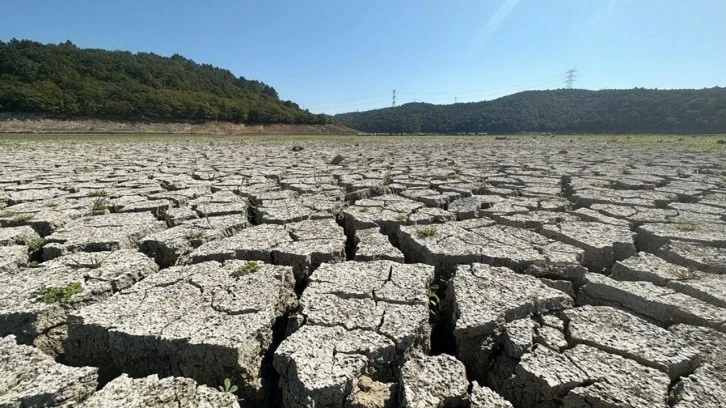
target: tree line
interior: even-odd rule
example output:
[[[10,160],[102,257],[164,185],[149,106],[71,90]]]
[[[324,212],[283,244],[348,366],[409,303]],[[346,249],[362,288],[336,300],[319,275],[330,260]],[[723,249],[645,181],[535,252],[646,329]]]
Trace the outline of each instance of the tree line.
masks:
[[[151,53],[137,53],[79,48],[69,41],[59,44],[42,44],[34,41],[13,39],[8,42],[0,42],[0,112],[38,113],[61,117],[90,117],[120,120],[155,121],[225,121],[254,124],[282,123],[299,124],[324,124],[333,122],[330,116],[312,114],[291,101],[281,101],[274,88],[262,82],[235,76],[229,71],[206,64],[200,64],[176,54],[170,57],[164,57]]]
[[[536,132],[591,133],[726,133],[726,88],[660,90],[654,89],[603,90],[597,91],[574,89],[567,89],[521,92],[490,101],[436,105],[425,103],[409,103],[397,107],[340,114],[334,117],[339,123],[363,132],[378,133],[503,133]]]

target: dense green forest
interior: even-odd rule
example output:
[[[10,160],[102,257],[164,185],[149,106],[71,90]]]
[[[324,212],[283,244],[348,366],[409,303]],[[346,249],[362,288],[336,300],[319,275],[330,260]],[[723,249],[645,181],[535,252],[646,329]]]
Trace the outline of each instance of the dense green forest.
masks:
[[[726,133],[726,88],[716,88],[692,90],[655,90],[638,88],[629,90],[606,90],[596,91],[573,89],[522,92],[490,101],[444,105],[435,105],[424,103],[411,103],[391,108],[341,114],[334,116],[339,123],[361,131],[375,133],[477,133],[481,132],[498,133],[530,132],[631,133]]]
[[[198,64],[181,56],[164,57],[150,53],[137,53],[79,48],[69,41],[56,45],[14,39],[6,43],[0,40],[0,112],[38,113],[59,117],[88,117],[127,120],[160,121],[228,121],[246,123],[271,123],[322,124],[332,122],[329,116],[312,114],[290,101],[281,101],[273,88],[259,81],[237,77],[229,71],[206,64]]]

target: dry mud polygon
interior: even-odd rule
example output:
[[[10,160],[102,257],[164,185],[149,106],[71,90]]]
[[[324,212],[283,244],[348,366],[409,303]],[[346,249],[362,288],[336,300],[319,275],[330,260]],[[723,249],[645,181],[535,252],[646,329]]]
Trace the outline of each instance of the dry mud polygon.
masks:
[[[0,407],[37,406],[252,406],[279,407],[721,407],[726,399],[726,160],[723,149],[696,149],[674,140],[641,144],[626,136],[588,139],[584,136],[441,138],[244,139],[187,137],[114,139],[104,138],[1,139],[2,162],[0,166]]]

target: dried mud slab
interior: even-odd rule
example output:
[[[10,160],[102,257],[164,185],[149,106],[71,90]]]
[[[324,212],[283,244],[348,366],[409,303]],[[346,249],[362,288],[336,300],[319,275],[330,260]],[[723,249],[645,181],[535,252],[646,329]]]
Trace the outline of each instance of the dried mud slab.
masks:
[[[726,224],[694,224],[690,223],[686,224],[679,224],[671,223],[665,224],[655,223],[644,225],[638,228],[636,240],[638,246],[640,250],[651,252],[657,251],[664,245],[673,240],[677,240],[719,248],[726,248]]]
[[[404,263],[404,255],[400,250],[392,245],[387,237],[374,228],[369,229],[364,229],[356,231],[355,236],[355,250],[354,261],[387,260]]]
[[[301,328],[284,340],[275,352],[274,365],[280,376],[284,404],[288,407],[317,406],[343,406],[343,401],[353,391],[354,379],[364,375],[377,381],[388,382],[395,380],[405,356],[415,352],[429,352],[430,334],[428,300],[427,292],[434,277],[433,267],[419,264],[405,265],[389,261],[353,262],[324,264],[311,275],[309,284],[300,300],[304,323]]]
[[[78,406],[95,391],[98,384],[97,379],[97,369],[90,367],[68,367],[55,362],[52,358],[34,347],[23,345],[18,345],[14,336],[0,337],[0,395],[0,407],[73,407]]]
[[[64,256],[42,263],[35,268],[26,269],[15,273],[0,273],[0,335],[14,334],[22,344],[33,344],[45,351],[54,354],[62,353],[62,343],[65,338],[65,328],[69,313],[90,304],[98,302],[109,297],[114,293],[131,286],[140,280],[157,272],[158,267],[151,259],[136,251],[128,250],[121,250],[111,252],[77,253]]]
[[[325,262],[343,261],[345,257],[346,238],[342,229],[331,219],[325,220],[309,220],[285,225],[265,224],[250,227],[242,230],[231,237],[203,244],[191,252],[190,257],[192,263],[203,262],[209,260],[223,261],[233,259],[254,260],[281,265],[292,266],[297,280],[305,279],[319,265]]]
[[[577,304],[586,304],[616,307],[645,318],[664,326],[680,323],[713,328],[722,332],[726,332],[726,309],[720,308],[668,288],[657,286],[649,282],[637,281],[616,281],[605,276],[593,273],[588,273],[585,278],[585,284],[578,293]]]
[[[615,261],[627,258],[636,254],[632,233],[628,227],[610,225],[596,222],[564,222],[554,225],[545,225],[542,229],[543,235],[574,246],[584,250],[583,263],[588,266],[597,269],[603,269],[611,267]]]
[[[147,236],[140,241],[140,250],[155,260],[159,266],[163,268],[175,265],[189,263],[189,254],[196,248],[208,242],[217,240],[231,236],[248,226],[248,222],[246,218],[240,215],[224,215],[207,217],[200,219],[185,220],[178,225],[173,227]]]
[[[29,226],[19,226],[17,227],[12,227],[0,228],[0,246],[23,245],[33,240],[39,240],[40,236]]]
[[[170,377],[159,379],[157,375],[153,375],[137,379],[131,378],[124,374],[104,386],[101,390],[97,392],[78,406],[84,408],[108,408],[143,407],[154,408],[167,407],[204,408],[236,408],[240,406],[235,395],[221,392],[203,385],[198,385],[194,380],[180,377]]]
[[[434,407],[469,407],[468,390],[469,386],[464,365],[452,356],[443,354],[438,356],[418,356],[406,361],[401,370],[400,379],[401,389],[400,393],[401,407],[417,408]]]
[[[648,281],[660,286],[664,286],[679,292],[719,307],[726,308],[726,276],[700,272],[677,265],[672,264],[652,254],[641,252],[636,256],[616,263],[613,267],[612,277],[617,280],[630,281]]]
[[[667,406],[669,379],[666,374],[655,369],[641,365],[634,361],[585,345],[578,345],[559,354],[545,347],[540,347],[525,355],[518,362],[505,356],[499,358],[489,376],[489,382],[494,389],[517,407],[598,407],[621,406],[649,408]]]
[[[667,244],[661,247],[657,250],[657,254],[668,261],[685,267],[699,270],[710,273],[722,274],[726,274],[726,248],[721,248],[706,246],[688,242],[676,240],[672,240]]]
[[[273,339],[273,326],[276,320],[295,307],[297,300],[293,291],[294,280],[291,269],[287,267],[233,261],[222,264],[212,261],[190,266],[169,268],[98,304],[84,308],[73,315],[69,323],[66,359],[72,363],[94,365],[113,373],[127,373],[133,376],[156,374],[163,376],[185,376],[207,385],[222,384],[225,378],[232,378],[240,386],[242,395],[249,401],[259,401],[262,397],[262,360]]]
[[[704,363],[700,366],[690,375],[681,379],[672,389],[671,394],[672,406],[681,408],[702,407],[716,407],[722,404],[726,397],[726,361],[723,357],[723,351],[726,346],[726,334],[706,328],[680,324],[671,327],[669,331],[680,338],[686,341],[689,346],[698,350],[699,356]]]
[[[565,293],[547,286],[534,277],[516,274],[512,270],[502,267],[494,267],[482,264],[474,264],[470,266],[460,266],[448,287],[447,297],[452,306],[453,333],[456,340],[457,356],[474,375],[475,380],[484,381],[490,359],[495,350],[496,344],[495,338],[500,334],[506,323],[536,315],[541,315],[573,307],[573,300]]]
[[[140,240],[146,236],[166,228],[166,224],[157,220],[151,213],[119,213],[80,218],[72,221],[45,238],[47,243],[43,248],[43,259],[49,260],[68,253],[85,251],[86,252],[109,251],[121,249],[136,249]]]
[[[513,408],[511,403],[489,388],[484,386],[480,386],[475,380],[472,384],[472,388],[470,398],[470,408]]]
[[[585,306],[562,312],[567,321],[567,335],[571,344],[585,344],[635,361],[643,365],[657,369],[665,373],[673,380],[691,373],[700,362],[697,350],[689,347],[686,341],[677,337],[666,330],[625,312],[609,307],[601,307]]]
[[[11,246],[0,246],[0,276],[7,274],[13,274],[23,269],[29,263],[28,247],[21,245],[13,245]]]
[[[482,218],[428,226],[405,226],[400,228],[398,236],[402,252],[411,260],[436,266],[439,271],[452,271],[458,264],[486,263],[495,266],[503,266],[519,271],[524,271],[533,266],[540,270],[538,274],[559,277],[575,278],[581,276],[584,271],[578,269],[583,251],[570,245],[558,242],[529,230],[499,225],[487,218]]]

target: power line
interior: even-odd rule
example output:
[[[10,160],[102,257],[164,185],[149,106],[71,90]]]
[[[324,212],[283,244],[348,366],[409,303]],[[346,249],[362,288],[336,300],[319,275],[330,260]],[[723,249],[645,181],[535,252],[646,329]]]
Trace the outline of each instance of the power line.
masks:
[[[414,92],[408,93],[404,91],[403,93],[399,92],[399,94],[404,94],[407,96],[413,95],[444,96],[467,94],[476,94],[499,90],[519,88],[523,86],[545,82],[549,82],[553,79],[557,79],[561,78],[561,74],[557,74],[531,81],[516,84],[512,84],[490,88],[477,90],[465,90],[441,92]]]
[[[572,86],[575,81],[577,69],[573,68],[566,72],[565,81],[565,87],[568,89],[572,89]]]
[[[479,90],[441,92],[433,93],[420,92],[402,93],[395,89],[391,93],[388,100],[393,108],[397,105],[396,96],[405,96],[405,101],[421,101],[436,104],[446,103],[446,100],[453,97],[455,103],[466,102],[474,102],[486,100],[530,89],[534,87],[541,88],[553,89],[562,83],[562,74],[558,74],[531,81]],[[313,111],[322,112],[332,110],[337,111],[348,108],[365,109],[375,109],[385,107],[385,95],[371,96],[335,101],[304,104],[308,107],[314,106]],[[572,83],[566,82],[567,87],[571,87],[575,80],[577,70],[573,69],[566,71],[566,76]]]

